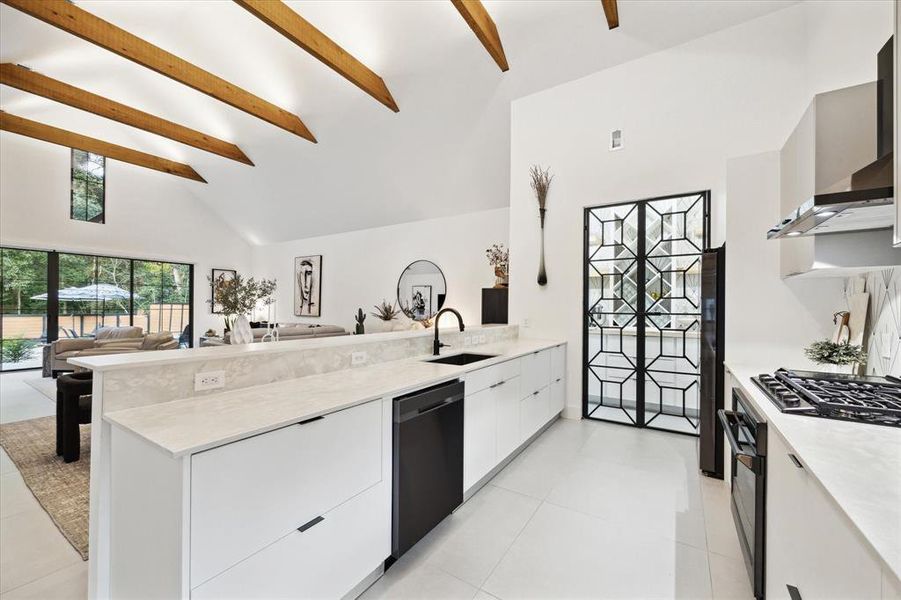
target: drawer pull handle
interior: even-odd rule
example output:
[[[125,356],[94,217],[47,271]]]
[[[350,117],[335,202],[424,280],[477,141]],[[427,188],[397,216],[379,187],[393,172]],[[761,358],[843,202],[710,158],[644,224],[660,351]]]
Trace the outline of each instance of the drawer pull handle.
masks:
[[[531,395],[536,396],[539,394],[539,391],[536,391]]]
[[[498,382],[489,386],[489,389],[493,389],[500,386],[505,384],[507,382],[505,381],[501,381],[499,382]]]
[[[797,468],[804,469],[803,465],[796,456],[790,453],[788,455],[789,458],[792,462]]]
[[[304,532],[308,530],[323,521],[325,517],[318,516],[313,519],[297,528],[298,532]]]
[[[315,417],[301,421],[296,424],[300,425],[304,425],[320,420],[324,419],[325,417],[320,415],[320,416]]]
[[[802,600],[802,597],[797,587],[792,585],[786,585],[791,600]]]
[[[558,382],[560,382],[562,378],[557,378],[555,381],[555,383]]]

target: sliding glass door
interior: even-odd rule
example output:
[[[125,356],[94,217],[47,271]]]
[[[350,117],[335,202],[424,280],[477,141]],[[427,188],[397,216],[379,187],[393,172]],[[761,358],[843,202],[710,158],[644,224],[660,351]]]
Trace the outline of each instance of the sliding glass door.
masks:
[[[3,371],[38,367],[42,365],[42,346],[60,338],[92,338],[100,327],[139,326],[146,333],[171,332],[183,348],[191,345],[193,308],[193,266],[188,264],[26,249],[0,248],[0,281],[2,285],[0,331]]]
[[[154,333],[169,331],[175,334],[185,333],[187,338],[191,337],[188,328],[191,321],[192,292],[191,279],[191,265],[164,262],[134,261],[134,325],[141,326],[145,332]]]
[[[46,252],[27,250],[0,248],[0,360],[0,370],[4,371],[38,367],[41,365],[41,345],[47,341],[48,321],[46,296],[48,289],[48,265]]]
[[[700,286],[701,256],[708,243],[710,192],[701,192],[585,209],[583,368],[583,417],[698,435],[700,360]]]

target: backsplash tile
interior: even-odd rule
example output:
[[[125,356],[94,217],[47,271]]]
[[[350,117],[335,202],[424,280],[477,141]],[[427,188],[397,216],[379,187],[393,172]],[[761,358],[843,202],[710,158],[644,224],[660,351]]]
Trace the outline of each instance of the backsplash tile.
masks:
[[[866,374],[882,376],[886,375],[901,376],[901,268],[894,268],[866,273],[865,278],[865,291],[870,293],[865,344],[868,355]],[[846,280],[845,291],[846,299],[852,288],[854,278]]]

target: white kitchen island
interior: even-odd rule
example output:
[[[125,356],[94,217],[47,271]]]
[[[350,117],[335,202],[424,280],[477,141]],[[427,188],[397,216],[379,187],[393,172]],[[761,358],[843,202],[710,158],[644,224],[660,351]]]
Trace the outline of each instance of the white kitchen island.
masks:
[[[392,399],[405,393],[457,378],[465,381],[464,487],[470,494],[544,429],[562,411],[565,393],[565,351],[562,342],[506,338],[465,348],[494,357],[465,366],[429,363],[423,355],[140,406],[105,411],[96,428],[104,431],[91,468],[98,468],[92,481],[91,596],[121,598],[330,597],[355,596],[380,575],[391,551]],[[83,363],[95,371],[95,392],[101,403],[122,385],[103,384],[107,371],[124,368],[107,357],[101,364]],[[204,349],[201,359],[208,362],[210,354]]]

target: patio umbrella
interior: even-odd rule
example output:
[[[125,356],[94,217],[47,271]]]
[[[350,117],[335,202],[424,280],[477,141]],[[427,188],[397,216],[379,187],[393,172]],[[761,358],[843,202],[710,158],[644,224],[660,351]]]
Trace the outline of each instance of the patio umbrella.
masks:
[[[106,300],[117,300],[128,299],[132,294],[128,291],[112,284],[99,283],[80,287],[71,287],[60,289],[58,295],[58,300],[101,300],[101,315],[105,317],[105,304]],[[45,293],[33,296],[30,299],[39,300],[47,300],[48,293]],[[141,298],[136,292],[133,296],[136,299]]]

